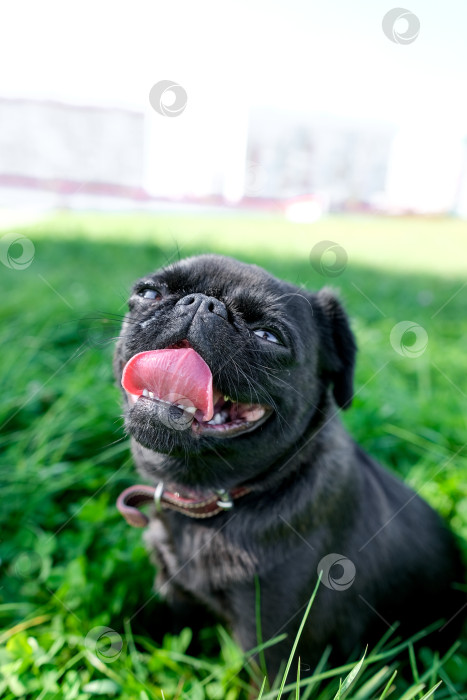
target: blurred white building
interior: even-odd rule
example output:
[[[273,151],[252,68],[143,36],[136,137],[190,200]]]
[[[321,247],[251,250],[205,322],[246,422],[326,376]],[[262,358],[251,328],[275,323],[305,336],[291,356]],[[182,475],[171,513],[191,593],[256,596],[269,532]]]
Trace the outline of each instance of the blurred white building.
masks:
[[[105,201],[117,197],[136,199],[146,197],[142,187],[144,139],[144,119],[141,113],[118,109],[113,110],[97,107],[67,104],[53,101],[47,101],[0,98],[0,206],[7,207],[24,204],[52,207],[79,207],[81,202]]]
[[[250,116],[248,135],[248,166],[254,177],[251,183],[246,182],[246,194],[274,198],[295,198],[315,194],[332,209],[355,204],[371,206],[385,186],[388,161],[395,131],[394,127],[383,123],[367,122],[328,116],[308,116],[284,111],[270,114],[264,110],[255,110]]]
[[[431,127],[398,130],[389,124],[297,114],[285,111],[257,109],[249,113],[240,99],[235,109],[219,100],[216,114],[206,116],[202,103],[190,105],[179,117],[167,118],[148,107],[146,112],[36,100],[0,98],[0,207],[72,208],[87,209],[156,208],[171,202],[237,205],[281,208],[293,220],[315,220],[326,209],[358,208],[377,209],[397,213],[409,212],[420,213],[454,212],[467,216],[467,147],[461,131],[446,134]]]

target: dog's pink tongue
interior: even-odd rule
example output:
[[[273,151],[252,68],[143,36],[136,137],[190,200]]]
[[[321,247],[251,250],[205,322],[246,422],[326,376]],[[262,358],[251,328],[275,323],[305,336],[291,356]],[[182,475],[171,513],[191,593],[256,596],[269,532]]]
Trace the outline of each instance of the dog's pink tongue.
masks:
[[[211,419],[213,415],[213,398],[212,375],[208,366],[198,353],[191,348],[179,348],[177,349],[162,349],[139,353],[132,357],[125,366],[122,375],[122,387],[131,394],[140,396],[145,389],[153,393],[158,398],[171,403],[194,406],[203,413],[203,422]]]

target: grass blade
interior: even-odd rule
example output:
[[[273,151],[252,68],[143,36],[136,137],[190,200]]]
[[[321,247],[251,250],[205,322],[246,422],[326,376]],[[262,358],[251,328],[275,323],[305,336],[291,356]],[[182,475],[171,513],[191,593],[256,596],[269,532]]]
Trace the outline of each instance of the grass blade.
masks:
[[[321,682],[317,676],[319,676],[323,668],[325,668],[327,662],[329,658],[331,652],[331,648],[332,647],[328,646],[323,653],[314,671],[313,676],[309,681],[305,687],[305,691],[302,696],[302,700],[308,700],[314,690],[318,688]]]
[[[347,691],[355,681],[360,671],[365,660],[366,651],[361,659],[355,666],[341,683],[338,692],[333,700],[340,700]]]
[[[420,698],[420,700],[426,700],[434,694],[434,693],[442,683],[444,681],[439,681],[439,682]]]
[[[419,683],[413,686],[412,686],[401,696],[399,700],[411,700],[426,687],[424,683]]]
[[[412,643],[409,646],[409,654],[410,664],[413,676],[414,681],[417,683],[421,682],[420,681],[420,677],[418,671],[415,655],[414,647]]]
[[[259,577],[255,574],[255,605],[256,627],[257,643],[259,650],[259,664],[261,671],[265,678],[267,678],[267,670],[263,642],[261,618],[261,610],[260,587]]]
[[[257,699],[257,700],[261,700],[262,698],[266,683],[266,676],[263,680],[259,695]]]
[[[280,700],[285,686],[287,677],[289,672],[298,643],[305,624],[317,593],[319,586],[321,582],[322,572],[320,572],[318,579],[302,620],[293,645],[283,676],[277,699]]]
[[[365,700],[370,697],[374,698],[376,690],[383,684],[392,673],[393,669],[390,667],[386,666],[376,671],[352,696],[352,700]]]
[[[385,700],[385,699],[390,691],[392,684],[395,679],[397,675],[397,670],[395,670],[392,675],[384,689],[383,692],[380,697],[379,700]]]
[[[298,660],[297,671],[297,676],[296,691],[295,700],[299,700],[300,698],[300,656]]]

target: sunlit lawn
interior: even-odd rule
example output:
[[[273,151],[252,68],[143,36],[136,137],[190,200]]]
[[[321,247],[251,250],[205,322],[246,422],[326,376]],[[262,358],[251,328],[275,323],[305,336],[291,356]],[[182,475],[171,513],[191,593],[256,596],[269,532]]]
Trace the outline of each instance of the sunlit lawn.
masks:
[[[175,258],[206,251],[227,253],[261,265],[275,274],[314,289],[329,283],[338,289],[350,316],[359,346],[355,402],[343,419],[357,440],[387,467],[396,471],[439,510],[459,536],[467,540],[467,316],[467,224],[456,220],[433,220],[331,217],[310,225],[292,224],[278,218],[235,216],[78,216],[63,214],[20,231],[36,245],[32,265],[21,271],[0,264],[2,400],[0,414],[1,505],[0,509],[2,577],[0,585],[0,697],[84,699],[96,696],[129,698],[247,698],[252,695],[244,657],[221,629],[206,628],[195,659],[191,654],[189,630],[178,637],[164,636],[163,607],[151,591],[153,573],[141,541],[141,532],[128,528],[113,506],[119,491],[136,480],[122,426],[119,395],[111,373],[112,349],[129,286],[135,278]],[[419,655],[412,674],[429,688],[442,679],[436,698],[467,697],[467,656],[465,644],[438,670],[428,652]],[[396,666],[390,659],[367,665],[348,698],[380,698]],[[397,353],[389,341],[392,328],[404,320],[423,326],[429,340],[425,351],[416,358]],[[310,263],[310,250],[323,239],[334,242],[346,252],[342,275],[324,277]],[[342,673],[302,693],[301,697],[334,698]],[[422,697],[399,674],[385,697]],[[111,628],[117,635],[106,648],[95,643],[101,627]]]

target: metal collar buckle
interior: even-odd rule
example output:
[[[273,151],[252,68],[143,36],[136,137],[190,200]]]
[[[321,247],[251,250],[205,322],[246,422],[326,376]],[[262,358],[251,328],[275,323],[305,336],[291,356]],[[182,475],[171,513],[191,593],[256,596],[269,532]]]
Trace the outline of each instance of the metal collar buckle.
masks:
[[[227,510],[232,508],[234,504],[230,495],[226,490],[222,490],[215,491],[219,497],[216,503],[219,507]]]
[[[164,484],[161,480],[161,482],[159,482],[155,488],[154,495],[154,500],[156,508],[156,512],[160,513],[162,511],[162,507],[161,500],[163,495],[164,489]]]

